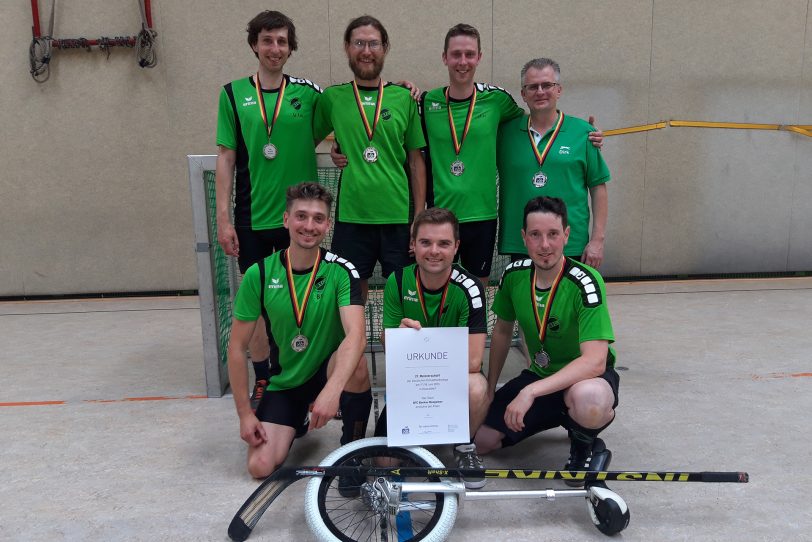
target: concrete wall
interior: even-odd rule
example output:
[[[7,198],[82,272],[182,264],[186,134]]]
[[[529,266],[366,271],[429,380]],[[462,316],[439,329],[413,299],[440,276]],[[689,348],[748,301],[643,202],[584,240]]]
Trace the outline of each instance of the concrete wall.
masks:
[[[244,25],[256,12],[273,6],[295,19],[301,47],[290,60],[287,71],[326,85],[351,79],[340,41],[349,18],[370,10],[389,28],[392,45],[384,74],[390,80],[408,78],[427,88],[444,84],[447,74],[440,58],[445,30],[461,20],[477,26],[482,33],[484,54],[477,80],[499,84],[518,96],[518,72],[525,59],[546,55],[562,63],[564,90],[560,108],[575,116],[595,115],[604,130],[670,119],[812,125],[812,12],[809,0],[719,0],[712,2],[688,0],[450,0],[442,3],[410,0],[378,2],[285,0],[280,2],[196,0],[152,0],[160,64],[150,71],[137,67],[132,50],[114,50],[108,59],[101,52],[56,51],[48,83],[36,84],[27,73],[31,18],[29,2],[4,2],[0,8],[0,119],[5,143],[0,148],[0,296],[187,289],[197,288],[185,155],[213,153],[219,86],[254,70],[257,64],[245,41]],[[812,139],[786,132],[670,128],[652,132],[609,138],[604,152],[613,174],[605,275],[812,270]],[[58,3],[55,37],[133,35],[139,27],[138,3],[132,0],[76,0]],[[41,1],[43,28],[46,24],[51,2]]]

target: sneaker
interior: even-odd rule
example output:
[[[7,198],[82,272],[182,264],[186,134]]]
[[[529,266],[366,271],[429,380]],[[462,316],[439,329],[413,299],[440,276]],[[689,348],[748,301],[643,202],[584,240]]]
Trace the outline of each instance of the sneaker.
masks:
[[[257,380],[253,389],[250,399],[251,410],[255,412],[264,394],[266,388],[268,384],[268,380]]]
[[[364,476],[350,475],[348,476],[340,476],[338,480],[338,491],[341,496],[347,498],[355,498],[360,496],[361,492],[361,487],[366,481]],[[360,466],[361,464],[358,459],[351,459],[341,465],[342,466]]]
[[[569,459],[565,465],[563,470],[572,471],[589,471],[592,458],[592,443],[587,443],[571,437],[571,443]],[[572,480],[566,479],[565,484],[571,487],[582,487],[585,481],[579,480]]]
[[[484,463],[477,453],[475,443],[458,445],[454,449],[454,453],[457,467],[461,469],[484,469]],[[485,486],[486,482],[484,473],[480,474],[472,475],[462,477],[464,484],[467,489],[479,489]]]

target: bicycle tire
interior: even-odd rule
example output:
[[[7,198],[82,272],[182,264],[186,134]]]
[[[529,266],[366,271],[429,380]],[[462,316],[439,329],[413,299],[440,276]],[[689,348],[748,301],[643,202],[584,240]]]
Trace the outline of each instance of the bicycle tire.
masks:
[[[365,542],[381,540],[381,529],[385,530],[387,540],[402,542],[442,542],[448,537],[457,515],[457,495],[445,493],[420,494],[428,500],[412,500],[413,495],[409,495],[408,504],[419,503],[420,510],[393,515],[389,513],[381,514],[374,510],[371,503],[363,495],[344,497],[339,494],[337,477],[322,477],[309,480],[305,495],[305,511],[307,523],[319,542]],[[376,460],[393,459],[401,466],[417,466],[437,468],[444,468],[443,462],[422,447],[387,448],[385,436],[351,442],[328,455],[319,465],[324,466],[339,466],[350,461],[359,461],[363,464],[373,465]],[[416,480],[410,479],[406,481],[439,481],[438,476]]]

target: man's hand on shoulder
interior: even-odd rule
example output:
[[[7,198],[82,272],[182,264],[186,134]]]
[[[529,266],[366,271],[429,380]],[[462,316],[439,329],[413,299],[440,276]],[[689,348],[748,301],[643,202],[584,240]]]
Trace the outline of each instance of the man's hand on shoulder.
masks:
[[[602,131],[595,126],[595,117],[591,114],[588,119],[588,123],[596,127],[596,132],[590,132],[588,138],[590,142],[592,142],[593,146],[600,150],[603,145],[604,136]]]

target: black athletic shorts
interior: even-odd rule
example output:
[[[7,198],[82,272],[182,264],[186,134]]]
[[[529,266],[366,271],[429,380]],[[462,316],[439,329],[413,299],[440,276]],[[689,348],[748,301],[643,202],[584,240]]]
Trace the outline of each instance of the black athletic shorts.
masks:
[[[298,431],[304,424],[309,412],[309,406],[323,389],[327,381],[328,357],[310,380],[300,386],[286,390],[275,391],[266,389],[256,411],[256,416],[260,421],[293,427]]]
[[[240,272],[244,274],[251,265],[272,254],[277,251],[288,248],[289,244],[289,234],[287,229],[283,227],[264,230],[256,230],[241,227],[236,229],[239,245],[239,256],[238,261]]]
[[[401,269],[413,262],[408,253],[410,239],[409,226],[405,224],[358,224],[337,221],[334,230],[331,250],[354,264],[362,280],[372,276],[376,262],[380,262],[384,279],[396,269]]]
[[[485,277],[490,275],[497,229],[497,220],[491,220],[459,223],[460,243],[458,255],[461,266],[477,277]]]
[[[524,387],[540,380],[539,376],[525,368],[519,375],[508,382],[495,393],[494,400],[490,406],[484,423],[505,435],[502,441],[502,446],[507,447],[515,444],[539,432],[560,426],[567,427],[570,419],[567,413],[567,409],[564,399],[565,389],[546,395],[537,397],[525,415],[524,422],[525,426],[522,431],[514,432],[507,427],[504,418],[505,411],[510,403]],[[612,368],[607,368],[605,372],[601,377],[608,382],[614,392],[614,399],[613,408],[617,407],[619,399],[619,374]]]

